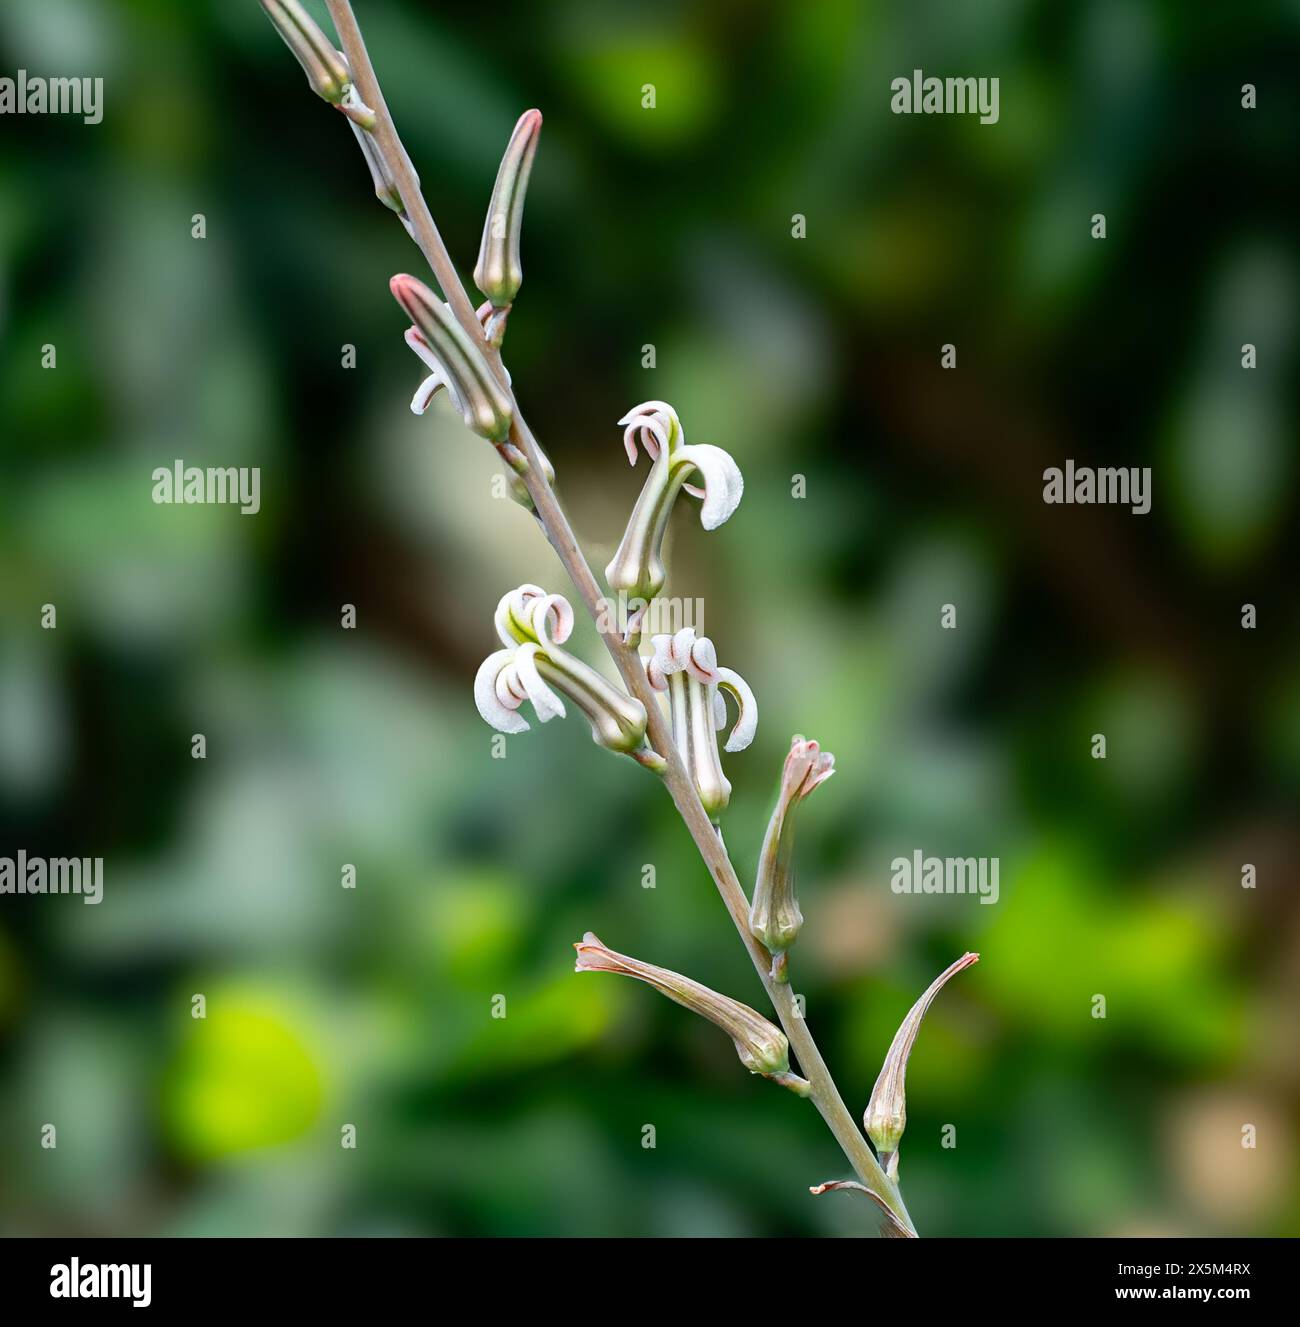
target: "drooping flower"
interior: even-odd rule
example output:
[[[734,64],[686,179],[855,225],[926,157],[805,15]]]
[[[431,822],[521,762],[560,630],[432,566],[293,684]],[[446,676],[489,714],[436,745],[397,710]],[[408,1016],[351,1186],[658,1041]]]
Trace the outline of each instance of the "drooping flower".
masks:
[[[475,284],[495,310],[508,310],[522,283],[522,267],[520,255],[520,235],[526,191],[542,123],[541,112],[533,109],[524,113],[517,122],[500,165],[484,225],[478,259],[474,271]],[[490,340],[495,329],[489,329]],[[499,327],[504,330],[503,317]]]
[[[913,1006],[901,1024],[892,1042],[873,1090],[864,1118],[866,1132],[876,1148],[881,1165],[892,1180],[897,1178],[898,1148],[906,1123],[905,1078],[907,1063],[923,1018],[940,989],[957,973],[977,962],[980,955],[968,952],[937,977]]]
[[[803,920],[797,897],[793,856],[795,809],[815,788],[834,774],[834,756],[820,749],[818,742],[795,735],[784,765],[777,803],[771,817],[762,847],[750,918],[750,931],[773,953],[773,977],[787,981],[785,955],[797,938]]]
[[[741,1061],[749,1071],[780,1083],[803,1097],[809,1093],[810,1083],[790,1071],[788,1040],[781,1030],[751,1008],[673,971],[655,966],[610,950],[590,931],[574,946],[579,956],[574,969],[579,972],[609,972],[632,977],[650,985],[675,1002],[709,1020],[731,1037]]]
[[[526,699],[541,724],[567,712],[560,692],[578,706],[591,724],[593,740],[611,750],[631,754],[652,767],[659,758],[645,749],[646,714],[643,705],[560,646],[572,632],[574,617],[570,603],[560,595],[548,594],[538,586],[526,584],[502,597],[495,614],[496,629],[505,648],[492,653],[479,668],[474,685],[475,702],[483,719],[502,733],[525,732],[530,726],[519,710]]]
[[[733,670],[719,667],[713,642],[706,637],[697,637],[693,628],[685,628],[673,635],[657,635],[652,638],[653,654],[646,664],[647,676],[654,690],[665,692],[674,744],[690,772],[706,811],[715,821],[729,801],[731,785],[723,773],[717,745],[717,732],[726,725],[727,711],[722,692],[731,695],[738,708],[737,719],[724,748],[729,752],[743,750],[752,742],[758,719],[757,702],[747,683]]]
[[[638,441],[652,462],[650,473],[638,498],[619,548],[605,571],[611,590],[648,602],[662,591],[666,578],[662,557],[662,543],[673,505],[682,489],[703,500],[699,517],[705,530],[714,530],[735,512],[743,493],[743,478],[733,458],[723,449],[707,444],[686,445],[681,422],[672,407],[661,401],[648,401],[634,408],[618,422],[624,426],[624,445],[631,465],[637,464]],[[700,484],[685,482],[694,474]]]
[[[390,291],[414,324],[406,333],[406,342],[432,372],[413,397],[411,409],[421,415],[439,390],[446,388],[469,429],[499,444],[507,438],[512,420],[512,403],[478,348],[445,305],[426,284],[411,275],[399,274],[390,280]]]

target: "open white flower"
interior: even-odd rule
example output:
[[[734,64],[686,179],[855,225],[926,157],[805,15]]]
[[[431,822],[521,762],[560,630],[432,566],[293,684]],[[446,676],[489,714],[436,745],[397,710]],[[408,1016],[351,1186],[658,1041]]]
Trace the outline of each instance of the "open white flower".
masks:
[[[612,750],[633,754],[644,748],[646,723],[645,707],[560,646],[573,631],[573,608],[563,596],[548,594],[538,586],[526,584],[502,597],[495,614],[496,629],[504,647],[488,656],[476,674],[474,691],[477,708],[486,722],[503,733],[519,733],[531,727],[519,710],[525,701],[530,703],[538,721],[544,723],[567,712],[562,694],[579,707],[591,724],[593,741]]]
[[[687,627],[673,635],[657,635],[652,638],[653,654],[646,662],[647,677],[655,690],[667,693],[667,707],[674,743],[688,768],[707,812],[715,819],[729,802],[731,786],[723,773],[717,745],[717,732],[727,725],[727,709],[723,694],[730,695],[737,705],[737,718],[724,747],[729,753],[745,749],[753,740],[758,718],[757,702],[746,681],[731,669],[719,667],[713,642]]]
[[[624,426],[624,443],[631,465],[637,464],[638,442],[653,463],[619,548],[605,572],[612,590],[649,602],[662,590],[667,576],[662,561],[662,544],[672,507],[682,489],[702,500],[700,519],[705,530],[714,530],[735,512],[743,493],[743,477],[730,453],[709,444],[687,445],[680,420],[672,407],[661,401],[648,401],[634,408],[618,422]],[[686,482],[693,475],[699,483]]]

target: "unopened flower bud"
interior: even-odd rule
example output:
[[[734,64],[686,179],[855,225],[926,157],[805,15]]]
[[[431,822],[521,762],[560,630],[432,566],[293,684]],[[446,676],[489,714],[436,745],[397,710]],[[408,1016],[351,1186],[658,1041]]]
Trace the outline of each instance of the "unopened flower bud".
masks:
[[[297,0],[261,0],[262,6],[279,33],[306,73],[310,86],[323,99],[337,106],[343,102],[351,86],[351,73],[346,60]]]
[[[724,748],[729,752],[742,750],[752,742],[758,719],[756,699],[744,679],[730,669],[718,667],[714,644],[706,637],[696,637],[694,628],[685,628],[674,635],[657,635],[652,638],[654,654],[646,663],[647,678],[655,690],[667,693],[667,710],[675,745],[688,769],[707,813],[715,821],[730,800],[731,785],[723,773],[717,745],[717,731],[725,726],[727,714],[722,692],[731,695],[738,708],[738,717]]]
[[[611,589],[648,602],[661,593],[667,576],[661,555],[663,540],[671,510],[681,490],[703,499],[700,516],[704,529],[713,531],[735,512],[743,493],[743,478],[733,458],[722,449],[708,444],[686,445],[681,422],[672,407],[661,401],[648,401],[636,407],[618,422],[624,426],[624,445],[631,464],[636,465],[639,441],[653,465],[636,503],[620,546],[605,572]],[[685,482],[694,474],[702,483],[703,487]]]
[[[498,308],[510,306],[521,285],[520,233],[527,185],[542,123],[541,112],[533,109],[524,113],[517,122],[499,168],[483,230],[479,255],[474,271],[476,287]]]
[[[979,954],[967,952],[937,977],[913,1006],[901,1024],[891,1044],[864,1115],[864,1127],[877,1151],[881,1165],[892,1179],[897,1177],[898,1147],[906,1125],[905,1079],[907,1063],[922,1020],[940,989],[957,973],[978,961]]]
[[[525,584],[502,598],[496,612],[497,632],[505,648],[490,655],[481,666],[475,680],[475,700],[481,716],[493,727],[508,734],[526,731],[530,726],[518,711],[525,700],[531,703],[539,723],[567,713],[559,692],[576,704],[591,724],[593,740],[610,750],[638,756],[645,746],[646,712],[642,705],[560,646],[573,630],[573,609],[563,596],[546,594],[540,587]]]
[[[510,495],[515,502],[536,515],[535,504],[524,477],[529,467],[529,462],[522,452],[511,443],[507,442],[498,446],[498,450],[507,466],[507,476]],[[546,484],[553,485],[555,480],[555,470],[547,455],[538,444],[537,450]]]
[[[793,857],[795,809],[813,789],[834,774],[834,756],[820,749],[818,742],[795,736],[784,765],[777,803],[771,817],[762,847],[750,918],[750,931],[774,954],[773,975],[779,980],[786,980],[785,952],[795,943],[803,920],[796,893]]]
[[[593,933],[587,932],[581,942],[575,944],[578,956],[575,970],[579,972],[610,972],[635,978],[650,985],[675,1002],[709,1020],[731,1037],[741,1061],[749,1071],[776,1081],[805,1097],[809,1093],[810,1083],[790,1071],[788,1041],[781,1030],[751,1008],[675,972],[646,963],[608,949]]]
[[[512,414],[511,402],[476,345],[432,290],[413,276],[402,274],[393,277],[389,288],[413,324],[406,341],[432,371],[412,401],[412,409],[420,414],[439,389],[446,387],[470,430],[496,442],[504,441],[510,429]]]
[[[380,202],[401,216],[405,216],[405,209],[397,183],[389,170],[373,136],[354,122],[349,123],[357,140],[370,172],[375,193]],[[412,177],[417,189],[419,182],[413,172]]]

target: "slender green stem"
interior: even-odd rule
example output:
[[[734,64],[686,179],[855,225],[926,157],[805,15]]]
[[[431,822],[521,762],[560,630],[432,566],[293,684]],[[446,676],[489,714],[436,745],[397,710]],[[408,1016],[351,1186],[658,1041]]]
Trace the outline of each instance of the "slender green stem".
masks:
[[[771,954],[749,931],[749,903],[719,833],[711,823],[678,751],[639,657],[612,625],[602,628],[611,616],[604,611],[601,591],[551,486],[546,481],[538,446],[515,401],[510,440],[531,463],[523,476],[540,522],[594,623],[628,691],[646,706],[649,742],[667,760],[663,780],[707,867],[778,1016],[803,1073],[812,1085],[809,1095],[861,1181],[877,1193],[910,1231],[915,1231],[896,1184],[884,1172],[844,1103],[788,986],[771,978]],[[474,310],[439,233],[389,113],[349,0],[326,0],[361,98],[378,115],[373,137],[396,183],[415,238],[457,321],[478,344],[508,391],[499,351],[487,344]]]

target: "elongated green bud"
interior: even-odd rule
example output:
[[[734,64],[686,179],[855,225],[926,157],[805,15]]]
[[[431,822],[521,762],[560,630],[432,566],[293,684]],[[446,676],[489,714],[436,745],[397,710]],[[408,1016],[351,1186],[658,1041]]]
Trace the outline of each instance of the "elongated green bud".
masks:
[[[263,8],[281,36],[306,73],[310,86],[320,97],[336,106],[343,101],[351,85],[351,72],[343,56],[297,0],[260,0]]]
[[[520,235],[526,190],[542,122],[542,114],[533,108],[525,112],[516,124],[499,169],[484,226],[474,280],[478,288],[497,309],[510,305],[518,292],[523,276],[520,255]]]
[[[436,371],[425,389],[429,396],[441,386],[447,387],[471,430],[495,442],[502,442],[509,432],[512,416],[511,403],[478,348],[431,289],[413,276],[399,273],[390,280],[390,290],[411,321],[421,344],[411,344]]]
[[[579,972],[609,972],[633,977],[650,985],[675,1002],[709,1020],[731,1037],[742,1062],[749,1071],[776,1081],[803,1097],[810,1091],[810,1084],[790,1071],[787,1039],[782,1031],[751,1008],[675,972],[655,966],[610,950],[590,931],[574,946],[578,955],[575,970]]]
[[[913,1006],[901,1024],[891,1044],[864,1115],[864,1125],[869,1138],[875,1146],[882,1166],[891,1179],[897,1177],[898,1147],[906,1125],[905,1078],[908,1059],[924,1016],[940,989],[957,973],[978,961],[980,955],[968,952],[937,977]]]
[[[784,953],[795,943],[803,920],[796,893],[793,857],[795,810],[806,796],[834,773],[834,756],[820,749],[818,742],[795,736],[783,768],[781,787],[762,847],[750,918],[750,931],[773,953],[773,976],[778,980],[788,980]]]

